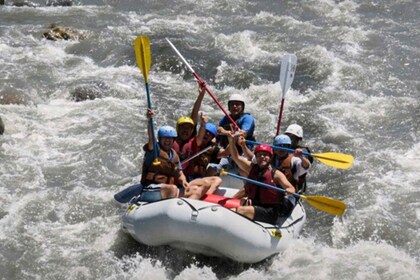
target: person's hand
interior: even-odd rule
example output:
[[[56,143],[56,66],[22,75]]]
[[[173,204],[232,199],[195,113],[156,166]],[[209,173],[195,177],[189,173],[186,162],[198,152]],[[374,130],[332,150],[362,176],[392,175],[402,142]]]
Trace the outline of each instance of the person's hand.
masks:
[[[205,115],[202,111],[200,114],[201,124],[202,127],[206,127],[205,126],[208,122],[208,117],[206,116]]]
[[[294,154],[292,154],[296,157],[302,158],[302,149],[298,148],[294,151]]]
[[[295,188],[293,187],[289,187],[285,189],[286,193],[286,195],[289,195],[287,196],[293,195],[294,192],[295,194]]]
[[[199,84],[199,94],[204,94],[206,90],[206,83],[204,81],[200,81],[198,82]]]
[[[241,134],[238,138],[238,143],[241,147],[245,147],[246,145],[246,140]]]
[[[219,126],[217,130],[219,135],[221,135],[228,136],[230,133],[231,132],[224,129],[224,128]]]
[[[147,108],[146,117],[150,120],[151,118],[152,120],[154,116],[154,112],[151,110],[153,109]]]
[[[246,198],[241,198],[240,201],[240,205],[243,206],[250,206],[252,205],[252,201],[250,199]]]
[[[187,189],[189,186],[189,184],[185,179],[182,183],[184,189]]]

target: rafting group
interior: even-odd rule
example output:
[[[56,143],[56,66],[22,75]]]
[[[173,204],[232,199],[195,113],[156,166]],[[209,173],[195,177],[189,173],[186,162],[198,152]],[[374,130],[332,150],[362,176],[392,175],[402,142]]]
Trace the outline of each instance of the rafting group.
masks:
[[[331,213],[342,214],[345,208],[344,203],[327,198],[309,197],[302,195],[306,188],[306,175],[313,161],[313,156],[325,163],[343,169],[349,168],[352,163],[352,156],[332,153],[318,154],[311,154],[308,148],[300,146],[300,142],[303,138],[303,128],[297,124],[289,125],[283,134],[279,134],[284,97],[292,82],[296,65],[296,56],[288,55],[282,62],[282,70],[284,78],[280,77],[283,88],[283,95],[277,132],[272,144],[257,143],[254,136],[255,120],[251,114],[245,112],[245,99],[239,94],[232,94],[228,101],[228,113],[223,107],[206,84],[195,72],[171,42],[167,41],[191,71],[198,82],[198,96],[190,116],[183,116],[178,119],[176,126],[164,125],[157,130],[157,141],[154,131],[154,113],[152,109],[148,81],[148,74],[151,62],[149,39],[145,36],[139,36],[134,42],[137,62],[145,81],[148,105],[146,112],[148,120],[148,141],[143,147],[145,154],[142,169],[141,184],[122,191],[114,196],[117,201],[126,203],[128,199],[150,202],[179,197],[199,200],[207,195],[216,193],[223,180],[219,175],[228,175],[246,182],[233,197],[240,200],[240,206],[230,209],[250,219],[273,224],[280,215],[286,215],[291,212],[298,199],[303,198],[316,207]],[[205,114],[199,112],[206,91],[225,114],[217,124],[210,122]]]

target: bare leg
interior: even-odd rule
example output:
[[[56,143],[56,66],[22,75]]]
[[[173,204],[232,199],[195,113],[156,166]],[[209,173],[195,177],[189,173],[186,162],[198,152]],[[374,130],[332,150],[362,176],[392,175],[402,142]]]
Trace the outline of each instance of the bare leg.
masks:
[[[255,215],[255,208],[252,206],[239,206],[236,211],[237,213],[247,217],[250,219],[254,219]]]
[[[207,181],[209,185],[209,187],[206,191],[205,193],[208,194],[214,194],[217,190],[221,184],[222,183],[222,179],[220,177],[216,176],[211,176],[213,177],[207,177],[205,178]]]
[[[190,182],[188,187],[185,188],[182,196],[187,198],[199,200],[202,196],[203,194],[202,189],[204,189],[200,186],[196,185],[191,185],[191,182]]]
[[[189,188],[187,188],[186,187],[184,196],[190,198],[195,199],[199,199],[207,193],[210,194],[214,193],[221,184],[223,180],[219,177],[215,176],[212,177],[207,177],[195,179],[190,182],[189,183]]]

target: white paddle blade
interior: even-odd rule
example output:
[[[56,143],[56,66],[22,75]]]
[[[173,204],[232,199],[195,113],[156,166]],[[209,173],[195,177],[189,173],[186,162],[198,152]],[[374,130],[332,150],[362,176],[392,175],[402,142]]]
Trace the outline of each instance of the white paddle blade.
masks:
[[[295,54],[285,54],[282,59],[281,63],[280,76],[280,82],[282,89],[282,99],[284,99],[293,81],[297,64],[297,58]]]

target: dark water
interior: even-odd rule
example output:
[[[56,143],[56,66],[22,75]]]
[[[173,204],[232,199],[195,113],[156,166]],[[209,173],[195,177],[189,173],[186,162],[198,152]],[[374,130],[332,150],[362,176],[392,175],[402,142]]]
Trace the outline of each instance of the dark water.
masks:
[[[0,137],[0,273],[2,279],[340,279],[416,279],[419,274],[420,167],[419,118],[419,3],[415,1],[259,1],[70,1],[73,6],[55,6],[53,1],[25,2],[31,6],[16,7],[16,2],[6,0],[0,11],[0,95],[19,96],[22,105],[0,103],[0,115],[6,126],[5,134]],[[148,35],[151,41],[152,67],[149,76],[153,105],[156,109],[156,125],[173,124],[179,116],[189,114],[197,94],[196,82],[164,39],[169,38],[208,84],[223,105],[231,93],[240,93],[247,99],[246,110],[257,118],[256,136],[259,141],[271,141],[275,131],[281,97],[279,75],[281,56],[287,52],[297,54],[298,65],[294,82],[286,97],[282,126],[297,122],[304,127],[304,142],[318,153],[331,151],[352,154],[356,160],[350,170],[339,170],[317,162],[310,172],[308,195],[323,195],[344,201],[349,208],[343,218],[336,218],[307,205],[308,219],[303,235],[286,252],[264,263],[250,266],[199,256],[166,248],[151,248],[137,244],[120,230],[120,216],[124,208],[113,201],[113,194],[138,180],[146,129],[144,112],[147,105],[143,79],[135,61],[133,41],[138,35]],[[41,36],[52,23],[81,30],[87,36],[84,40],[50,41]],[[223,114],[210,97],[206,95],[201,109],[216,123]],[[75,91],[93,92],[102,98],[75,103],[71,97]]]

